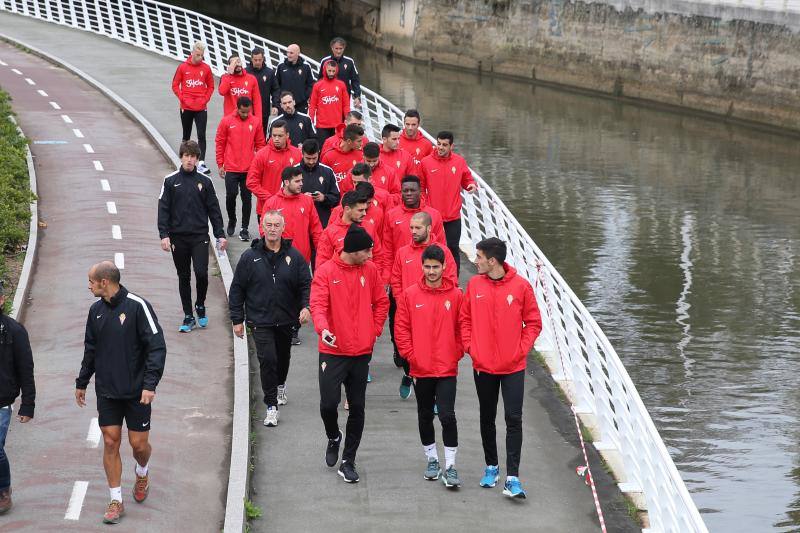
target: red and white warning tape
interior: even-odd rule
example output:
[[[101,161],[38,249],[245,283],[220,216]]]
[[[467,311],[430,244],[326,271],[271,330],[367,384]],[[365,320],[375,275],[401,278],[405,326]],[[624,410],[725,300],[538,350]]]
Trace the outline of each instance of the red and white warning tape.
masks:
[[[584,464],[576,467],[576,474],[584,479],[585,483],[591,488],[595,507],[602,532],[607,533],[604,517],[600,504],[594,480],[590,469],[588,457],[577,414],[574,407],[570,401],[570,408],[574,418],[577,432],[581,446],[584,459]],[[555,332],[555,323],[554,316],[544,273],[544,264],[537,260],[536,265],[538,274],[536,282],[542,287],[548,314],[551,323],[552,331]],[[560,360],[562,374],[566,376],[564,358],[559,337],[553,334]]]

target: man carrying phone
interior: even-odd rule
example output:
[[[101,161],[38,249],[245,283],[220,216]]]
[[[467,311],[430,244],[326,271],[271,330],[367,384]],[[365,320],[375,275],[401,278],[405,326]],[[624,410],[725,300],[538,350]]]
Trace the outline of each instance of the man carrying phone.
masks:
[[[104,261],[93,266],[88,273],[89,289],[98,300],[91,306],[86,324],[84,356],[76,383],[75,396],[78,407],[86,406],[86,389],[92,376],[95,375],[95,390],[97,398],[98,421],[104,440],[103,462],[110,492],[110,500],[103,518],[103,523],[118,524],[124,514],[121,484],[122,464],[119,452],[123,418],[128,428],[128,438],[136,461],[133,497],[137,503],[142,503],[149,493],[149,478],[148,467],[152,449],[149,440],[152,402],[165,365],[166,349],[163,333],[152,307],[146,300],[130,292],[120,284],[120,271],[111,261]]]
[[[365,395],[371,357],[376,338],[381,335],[388,311],[388,300],[378,268],[371,260],[373,242],[367,231],[354,223],[345,235],[342,253],[318,267],[312,285],[310,306],[315,328],[319,336],[319,362],[320,412],[328,439],[325,457],[326,464],[330,467],[337,465],[342,437],[338,424],[338,408],[343,383],[349,407],[344,448],[338,474],[348,483],[355,483],[359,481],[355,460],[364,427]]]

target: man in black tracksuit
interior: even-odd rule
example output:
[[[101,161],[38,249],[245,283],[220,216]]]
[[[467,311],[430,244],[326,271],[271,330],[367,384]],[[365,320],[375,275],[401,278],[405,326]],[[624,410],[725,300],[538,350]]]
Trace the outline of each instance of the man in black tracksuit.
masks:
[[[260,218],[265,237],[253,241],[251,247],[242,254],[236,267],[229,294],[229,308],[235,334],[241,338],[244,333],[244,321],[251,328],[259,361],[261,382],[267,411],[264,426],[277,426],[279,417],[278,406],[287,403],[285,383],[289,368],[291,341],[294,328],[310,319],[309,300],[311,279],[308,265],[299,251],[291,246],[291,240],[280,238],[286,225],[280,211],[268,211]]]
[[[224,236],[223,221],[219,204],[211,179],[197,172],[196,166],[200,147],[192,140],[181,143],[180,149],[181,165],[177,171],[165,177],[159,198],[158,213],[158,227],[162,249],[171,252],[178,276],[180,296],[185,317],[178,331],[189,332],[198,324],[202,329],[209,324],[204,304],[208,285],[208,220],[211,222],[218,249],[223,252],[228,245]],[[197,313],[197,321],[193,314],[190,282],[192,263],[194,267],[197,296],[194,309]]]
[[[354,60],[350,57],[343,55],[347,45],[346,41],[340,37],[336,37],[330,41],[331,54],[323,58],[320,62],[320,71],[318,75],[318,79],[323,79],[323,73],[322,69],[325,63],[330,60],[336,61],[338,65],[337,78],[344,82],[353,100],[351,106],[352,109],[360,109],[361,106],[360,101],[361,91],[359,75]]]
[[[156,388],[163,374],[166,355],[164,336],[152,307],[146,300],[128,291],[120,283],[120,271],[113,263],[106,261],[93,266],[89,272],[89,288],[93,295],[100,298],[91,306],[86,324],[84,356],[76,383],[75,397],[80,408],[85,406],[87,386],[94,374],[99,426],[104,438],[104,466],[111,496],[104,518],[105,523],[118,523],[124,513],[121,484],[122,463],[119,452],[123,419],[128,427],[128,436],[136,463],[136,480],[133,491],[134,500],[140,503],[146,498],[149,490],[148,462],[152,451],[149,442],[151,407]]]
[[[24,424],[34,417],[35,399],[34,365],[31,348],[27,332],[23,326],[13,319],[4,315],[2,311],[5,300],[3,285],[0,280],[0,515],[8,512],[12,506],[10,465],[5,450],[6,435],[12,419],[12,405],[21,392],[22,396],[17,419]]]
[[[274,121],[283,120],[286,124],[286,129],[289,135],[292,145],[298,147],[302,145],[305,140],[316,137],[317,133],[308,114],[296,111],[294,97],[290,91],[285,91],[280,94],[280,104],[282,112],[274,118]],[[267,136],[269,138],[271,134],[271,123]]]
[[[296,104],[296,110],[300,112],[307,113],[308,109],[308,100],[311,94],[314,82],[313,74],[310,67],[300,56],[300,47],[296,44],[291,44],[287,47],[286,54],[287,58],[276,68],[276,77],[280,92],[288,91],[293,94]]]
[[[275,116],[278,112],[278,97],[279,89],[275,73],[272,68],[266,66],[264,49],[256,46],[251,53],[251,63],[246,67],[246,72],[251,74],[257,79],[262,103],[262,126],[266,137],[270,114]]]
[[[316,139],[307,139],[302,146],[303,161],[298,165],[303,175],[303,184],[302,189],[303,193],[311,195],[323,228],[328,225],[332,209],[339,205],[340,199],[340,194],[334,173],[330,166],[319,163],[320,148]],[[312,264],[315,263],[312,257]]]

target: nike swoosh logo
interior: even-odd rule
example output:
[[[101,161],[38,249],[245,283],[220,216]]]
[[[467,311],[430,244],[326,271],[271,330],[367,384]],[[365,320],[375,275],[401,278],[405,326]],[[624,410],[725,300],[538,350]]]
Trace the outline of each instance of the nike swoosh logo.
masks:
[[[333,284],[337,284],[340,283],[341,280],[333,280]]]
[[[275,160],[269,160],[269,162],[270,164],[275,162]]]
[[[420,308],[424,306],[424,304],[416,304],[416,308]]]
[[[261,260],[261,258],[256,258],[255,257],[254,262],[257,262]]]
[[[403,221],[401,220],[397,220],[399,221],[395,221],[396,226],[397,224],[401,224]]]
[[[174,184],[174,187],[178,187],[182,185],[181,183],[177,184]]]
[[[231,125],[230,124],[229,129],[232,129],[236,127],[235,125]]]
[[[430,173],[431,172],[432,173],[438,171],[438,169],[431,169]]]
[[[485,295],[478,294],[480,295],[476,295],[476,299],[481,298]]]
[[[404,262],[407,264],[412,262],[414,260],[412,259],[408,259]]]
[[[337,241],[341,241],[345,238],[343,237],[339,238],[338,237]]]
[[[144,423],[141,425],[144,427],[148,426],[150,422],[149,421]]]
[[[100,319],[102,317],[102,313],[101,315],[97,315],[96,318],[96,319]]]

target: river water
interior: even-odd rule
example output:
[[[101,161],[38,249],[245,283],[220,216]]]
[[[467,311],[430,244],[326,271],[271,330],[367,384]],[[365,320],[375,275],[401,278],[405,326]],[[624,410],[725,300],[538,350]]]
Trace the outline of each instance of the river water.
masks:
[[[354,44],[346,52],[356,59],[362,82],[403,109],[417,107],[429,132],[448,129],[455,133],[456,149],[494,189],[596,318],[621,357],[711,531],[797,531],[800,527],[800,427],[796,414],[800,405],[800,193],[798,140],[712,120],[624,104],[601,98],[385,58],[367,47]],[[319,58],[327,53],[325,39],[307,32],[259,27],[257,32],[277,42],[300,44],[304,53]]]

